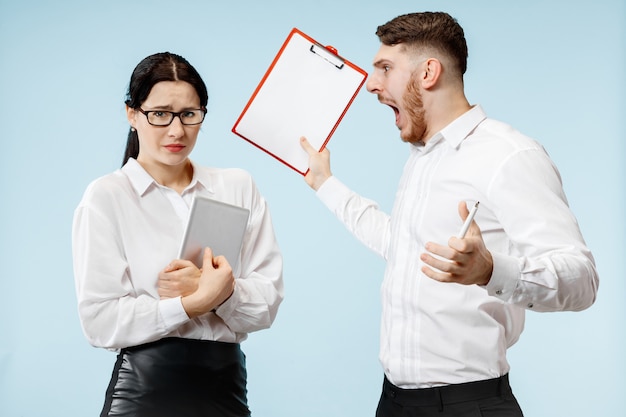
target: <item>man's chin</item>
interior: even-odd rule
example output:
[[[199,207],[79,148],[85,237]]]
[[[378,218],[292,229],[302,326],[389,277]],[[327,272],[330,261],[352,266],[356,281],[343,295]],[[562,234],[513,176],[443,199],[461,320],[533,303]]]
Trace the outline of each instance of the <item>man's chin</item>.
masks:
[[[413,142],[411,134],[411,132],[406,129],[407,128],[403,129],[399,127],[398,128],[400,132],[400,138],[403,142],[407,143],[411,143]]]
[[[403,142],[408,143],[414,144],[423,143],[423,136],[419,135],[414,135],[412,131],[400,130],[400,137]]]

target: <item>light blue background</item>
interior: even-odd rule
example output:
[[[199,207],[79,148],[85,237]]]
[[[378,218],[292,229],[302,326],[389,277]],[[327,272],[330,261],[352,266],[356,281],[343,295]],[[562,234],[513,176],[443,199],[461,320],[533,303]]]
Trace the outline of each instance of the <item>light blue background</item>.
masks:
[[[378,43],[375,27],[402,13],[442,9],[457,17],[466,32],[470,53],[466,87],[470,102],[482,104],[490,116],[507,122],[543,143],[561,170],[567,195],[600,270],[601,284],[597,303],[584,313],[528,313],[526,331],[510,352],[512,385],[528,417],[623,416],[625,405],[625,244],[625,149],[626,7],[622,0],[501,2],[493,1],[291,1],[70,1],[0,0],[0,188],[1,192],[0,415],[4,417],[78,417],[98,415],[116,354],[89,346],[82,335],[77,316],[71,260],[70,230],[73,211],[90,180],[119,168],[127,131],[123,101],[131,71],[144,56],[167,49],[185,56],[202,74],[210,90],[209,112],[192,157],[197,163],[222,167],[239,166],[251,172],[270,205],[285,260],[286,297],[273,328],[252,335],[243,345],[248,357],[249,399],[254,416],[293,417],[373,416],[383,377],[378,361],[379,289],[384,263],[359,244],[319,202],[300,176],[229,132],[235,120],[292,27],[297,27],[322,43],[334,45],[340,53],[369,72]],[[408,148],[399,140],[392,112],[363,89],[330,142],[334,173],[357,191],[378,201],[388,211]]]

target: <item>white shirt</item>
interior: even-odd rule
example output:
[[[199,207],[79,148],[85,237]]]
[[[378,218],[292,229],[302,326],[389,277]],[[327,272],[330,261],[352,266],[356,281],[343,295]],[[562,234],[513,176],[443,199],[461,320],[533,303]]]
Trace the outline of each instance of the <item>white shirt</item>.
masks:
[[[238,343],[247,338],[247,333],[270,327],[283,298],[282,257],[275,237],[268,207],[249,174],[241,169],[216,169],[194,165],[193,179],[182,195],[158,184],[133,158],[123,168],[91,182],[74,214],[73,233],[74,270],[80,320],[86,337],[92,345],[114,350],[173,336]],[[159,272],[177,256],[192,199],[195,193],[250,209],[250,217],[242,246],[239,271],[232,296],[214,312],[190,320],[184,310],[180,298],[159,300],[156,284]]]
[[[418,388],[482,380],[500,376],[510,371],[505,351],[517,341],[523,329],[525,308],[540,311],[583,310],[594,302],[599,282],[592,255],[586,246],[574,216],[568,207],[558,171],[540,145],[507,125],[487,118],[480,106],[475,106],[429,140],[425,146],[410,145],[410,155],[401,177],[391,217],[380,211],[376,204],[353,193],[333,176],[318,189],[318,195],[355,236],[388,261],[381,290],[382,308],[380,359],[386,375],[391,382],[403,388]],[[444,244],[463,227],[457,206],[460,201],[466,201],[469,207],[480,200],[480,206],[475,219],[494,260],[493,274],[488,285],[483,287],[438,282],[425,276],[420,270],[423,265],[419,258],[427,241]]]

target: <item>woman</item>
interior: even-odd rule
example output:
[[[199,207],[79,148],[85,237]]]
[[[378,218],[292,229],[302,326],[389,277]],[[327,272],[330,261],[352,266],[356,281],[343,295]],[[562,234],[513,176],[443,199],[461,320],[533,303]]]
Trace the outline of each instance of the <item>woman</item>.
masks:
[[[239,169],[218,169],[198,166],[189,159],[205,116],[208,97],[206,86],[197,72],[184,58],[170,53],[157,53],[142,60],[132,73],[125,106],[130,129],[122,168],[90,183],[75,213],[73,228],[73,258],[80,318],[84,333],[93,346],[119,351],[101,416],[248,416],[245,359],[239,345],[250,332],[270,327],[283,297],[282,260],[267,206],[248,173]],[[205,249],[203,266],[200,270],[190,261],[176,259],[193,195],[200,195],[250,209],[250,215],[239,260],[238,276],[233,276],[232,268],[223,256],[213,256],[210,249]]]

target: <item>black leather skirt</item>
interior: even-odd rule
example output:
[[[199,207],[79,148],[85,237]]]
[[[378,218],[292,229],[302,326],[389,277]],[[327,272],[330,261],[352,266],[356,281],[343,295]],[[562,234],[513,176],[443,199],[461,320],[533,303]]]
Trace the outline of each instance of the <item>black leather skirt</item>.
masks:
[[[109,386],[101,416],[151,417],[250,417],[247,400],[245,357],[238,344],[175,338],[167,338],[153,343],[123,349],[118,356]]]

